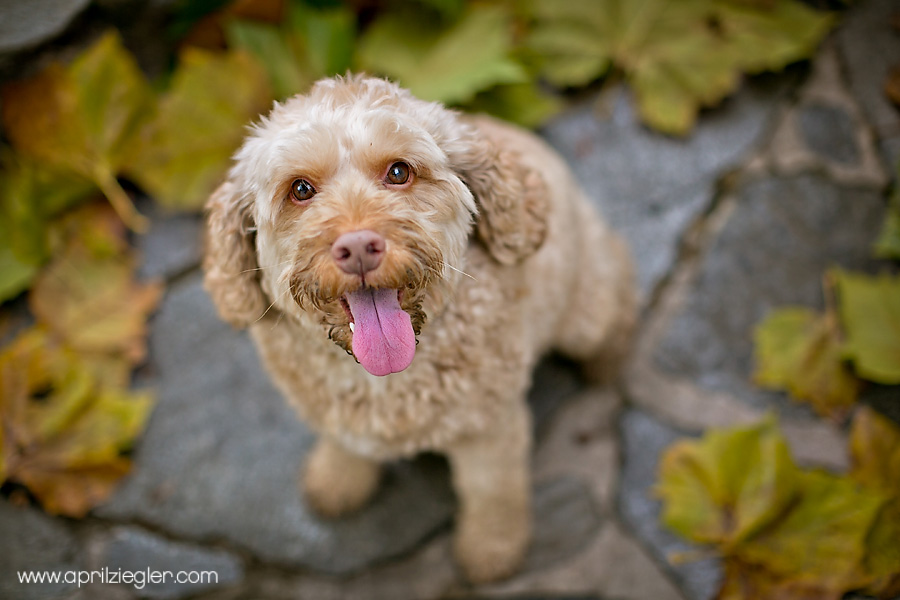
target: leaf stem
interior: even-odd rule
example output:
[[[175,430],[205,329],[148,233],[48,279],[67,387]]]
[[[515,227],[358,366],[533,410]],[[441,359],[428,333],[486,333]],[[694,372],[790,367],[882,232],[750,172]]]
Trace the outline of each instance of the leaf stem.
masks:
[[[102,165],[98,165],[93,171],[93,179],[118,215],[129,229],[137,233],[145,233],[149,226],[149,220],[137,211],[129,196],[121,186],[111,171]]]

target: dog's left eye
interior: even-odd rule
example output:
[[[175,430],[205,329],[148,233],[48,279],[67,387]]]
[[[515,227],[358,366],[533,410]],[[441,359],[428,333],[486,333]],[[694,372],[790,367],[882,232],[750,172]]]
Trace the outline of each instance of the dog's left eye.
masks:
[[[388,170],[386,177],[386,182],[395,185],[402,185],[409,181],[410,177],[410,166],[404,162],[394,162]]]
[[[307,201],[313,197],[316,193],[315,189],[306,179],[296,179],[291,185],[291,194],[294,201],[300,203]]]

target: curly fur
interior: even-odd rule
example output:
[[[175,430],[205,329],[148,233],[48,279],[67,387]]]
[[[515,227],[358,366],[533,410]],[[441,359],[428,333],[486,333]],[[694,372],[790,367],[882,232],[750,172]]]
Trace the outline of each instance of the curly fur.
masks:
[[[543,353],[555,349],[583,361],[595,375],[606,375],[625,353],[636,316],[633,277],[625,246],[598,220],[562,160],[534,135],[485,117],[465,117],[434,103],[422,102],[388,81],[358,76],[320,80],[309,93],[279,104],[253,128],[237,155],[228,180],[209,198],[205,285],[223,318],[249,330],[274,381],[303,418],[321,434],[319,445],[309,458],[302,487],[312,507],[331,517],[361,506],[377,487],[379,462],[428,450],[443,452],[449,457],[460,502],[455,545],[457,559],[471,581],[488,581],[510,575],[522,559],[530,536],[530,418],[525,402],[533,366]],[[349,319],[340,299],[361,286],[360,276],[344,273],[331,257],[330,247],[342,233],[365,229],[378,232],[388,244],[382,263],[364,278],[367,286],[400,290],[401,307],[410,314],[419,346],[408,369],[385,377],[373,377],[353,360]],[[409,163],[415,178],[401,189],[384,184],[384,173],[397,159]],[[290,183],[299,177],[309,180],[318,192],[306,207],[290,202]]]

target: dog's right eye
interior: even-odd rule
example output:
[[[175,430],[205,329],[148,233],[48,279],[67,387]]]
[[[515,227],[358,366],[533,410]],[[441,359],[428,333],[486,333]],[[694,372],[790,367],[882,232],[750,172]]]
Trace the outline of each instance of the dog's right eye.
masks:
[[[315,189],[306,179],[295,179],[291,185],[291,194],[292,198],[295,203],[303,203],[311,199],[316,193]]]

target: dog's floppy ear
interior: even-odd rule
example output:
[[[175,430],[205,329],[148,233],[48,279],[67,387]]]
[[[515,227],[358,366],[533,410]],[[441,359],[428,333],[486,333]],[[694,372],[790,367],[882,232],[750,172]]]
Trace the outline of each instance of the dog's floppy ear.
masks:
[[[238,193],[238,186],[229,181],[220,186],[210,197],[206,206],[207,218],[204,286],[212,298],[221,318],[237,327],[245,327],[256,321],[264,313],[266,305],[259,281],[254,240],[254,226],[250,212],[250,202]]]
[[[501,148],[489,137],[475,130],[473,139],[467,144],[468,148],[460,155],[453,157],[465,182],[475,197],[479,212],[476,224],[477,235],[498,262],[507,265],[514,265],[532,254],[543,244],[547,231],[547,186],[540,174],[522,163],[517,153],[512,149]]]

